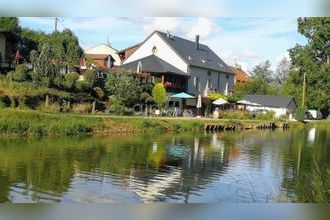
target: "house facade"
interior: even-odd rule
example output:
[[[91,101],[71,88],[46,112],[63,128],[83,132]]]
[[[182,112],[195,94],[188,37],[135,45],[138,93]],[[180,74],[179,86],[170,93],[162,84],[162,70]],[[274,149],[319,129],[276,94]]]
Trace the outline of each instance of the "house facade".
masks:
[[[258,106],[255,105],[251,106],[247,106],[246,109],[250,111],[257,110],[261,110],[274,111],[275,113],[275,117],[279,117],[283,115],[288,115],[286,116],[292,117],[296,110],[297,106],[294,97],[290,96],[282,96],[260,95],[245,95],[242,99],[249,102],[259,104]]]
[[[192,95],[196,96],[200,94],[203,98],[213,91],[228,94],[233,91],[234,79],[234,74],[230,67],[220,58],[206,45],[199,43],[199,36],[196,36],[195,41],[192,41],[171,35],[171,34],[158,31],[154,31],[145,41],[141,43],[137,49],[128,57],[123,62],[122,68],[129,69],[134,73],[143,75],[142,73],[149,75],[148,79],[154,83],[161,82],[165,85],[167,91],[174,92],[186,92]]]
[[[250,80],[252,78],[239,66],[235,66],[237,67],[231,67],[233,71],[235,74],[235,84],[238,83],[244,83]]]
[[[98,67],[103,68],[110,68],[114,66],[118,66],[121,65],[121,60],[118,54],[117,50],[108,45],[103,44],[86,50],[85,51],[84,53],[87,59],[88,57],[92,62],[92,63]]]

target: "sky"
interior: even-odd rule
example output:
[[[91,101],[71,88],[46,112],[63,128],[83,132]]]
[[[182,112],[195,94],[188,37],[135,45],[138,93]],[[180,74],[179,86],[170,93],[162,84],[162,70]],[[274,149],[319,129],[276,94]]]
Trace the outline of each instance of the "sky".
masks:
[[[272,69],[275,70],[278,63],[283,57],[288,57],[288,49],[298,44],[304,44],[307,42],[305,38],[297,32],[297,18],[290,17],[282,18],[265,18],[261,17],[255,18],[225,17],[127,17],[76,17],[78,18],[59,17],[58,29],[61,30],[66,27],[73,30],[79,39],[81,46],[85,49],[105,43],[110,43],[112,47],[119,50],[143,41],[153,30],[168,31],[174,35],[194,41],[196,33],[200,35],[200,43],[206,44],[220,56],[227,64],[232,65],[236,63],[240,64],[244,70],[249,71],[257,64],[269,59],[272,64]],[[21,26],[43,31],[48,33],[54,30],[54,17],[20,17],[20,22]]]

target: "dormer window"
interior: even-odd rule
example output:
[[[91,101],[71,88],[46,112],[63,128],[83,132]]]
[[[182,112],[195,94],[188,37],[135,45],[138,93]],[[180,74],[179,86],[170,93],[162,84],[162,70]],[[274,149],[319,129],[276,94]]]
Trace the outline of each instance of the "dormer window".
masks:
[[[189,61],[190,60],[191,62],[191,56],[188,55],[187,57]]]
[[[219,62],[219,66],[222,68],[224,68],[224,65],[220,63]]]
[[[154,56],[157,52],[157,47],[155,46],[154,45],[152,49],[152,53]]]
[[[204,59],[200,60],[203,62],[201,63],[207,63],[208,61]]]

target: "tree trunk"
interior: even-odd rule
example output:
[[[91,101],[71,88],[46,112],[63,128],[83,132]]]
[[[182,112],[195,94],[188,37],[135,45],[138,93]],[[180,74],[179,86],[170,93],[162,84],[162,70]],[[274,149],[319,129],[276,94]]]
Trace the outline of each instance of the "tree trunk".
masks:
[[[45,104],[46,107],[48,107],[49,103],[49,95],[46,95]]]
[[[94,100],[92,107],[92,114],[95,114],[96,102]]]

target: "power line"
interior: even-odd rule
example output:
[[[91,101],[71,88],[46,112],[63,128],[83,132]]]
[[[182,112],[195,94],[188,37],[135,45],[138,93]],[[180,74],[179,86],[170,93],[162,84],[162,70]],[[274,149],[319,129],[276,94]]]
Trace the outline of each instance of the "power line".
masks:
[[[65,25],[64,26],[63,21],[60,21],[56,16],[55,20],[56,19],[59,24],[61,24],[64,28],[71,29],[69,28]],[[81,39],[76,35],[76,36],[80,42],[82,42],[85,46],[89,47],[89,44],[88,44]]]

